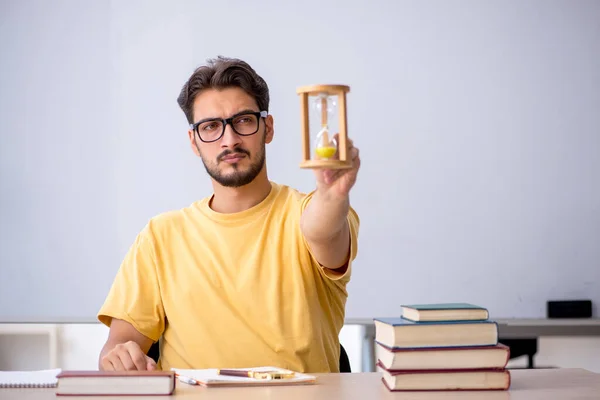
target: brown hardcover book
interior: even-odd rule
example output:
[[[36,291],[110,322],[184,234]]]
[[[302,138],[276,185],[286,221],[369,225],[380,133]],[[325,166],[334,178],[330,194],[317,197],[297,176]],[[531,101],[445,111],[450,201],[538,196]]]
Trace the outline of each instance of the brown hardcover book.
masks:
[[[503,369],[440,370],[398,371],[385,369],[379,361],[377,367],[378,371],[382,373],[382,379],[385,386],[391,391],[457,391],[462,390],[466,391],[479,390],[507,390],[510,388],[511,378],[509,370]]]
[[[467,369],[500,369],[506,366],[510,357],[510,348],[500,343],[494,346],[468,347],[415,348],[392,348],[376,342],[375,353],[376,357],[384,368],[391,370],[444,370]]]
[[[116,396],[139,395],[172,395],[175,389],[175,373],[172,371],[126,371],[120,372],[98,371],[63,371],[57,376],[58,382],[56,390],[56,395],[63,396],[82,396],[86,395],[95,396],[109,395]]]

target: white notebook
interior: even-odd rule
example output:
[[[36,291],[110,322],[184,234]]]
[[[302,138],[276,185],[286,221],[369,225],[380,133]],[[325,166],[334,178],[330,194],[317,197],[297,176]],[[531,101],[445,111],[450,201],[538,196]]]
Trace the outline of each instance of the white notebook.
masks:
[[[0,371],[0,388],[33,388],[56,387],[58,381],[57,376],[61,371],[61,369],[47,369],[49,370],[26,371]]]
[[[316,380],[316,376],[300,373],[295,373],[295,377],[291,378],[278,380],[272,380],[256,379],[245,377],[223,375],[219,375],[217,369],[183,369],[171,368],[178,376],[180,381],[187,383],[194,384],[193,381],[200,385],[209,387],[214,386],[259,386],[282,385],[315,384]],[[274,370],[283,372],[287,372],[288,370],[270,366],[266,367],[257,367],[244,369],[255,371],[270,371]]]

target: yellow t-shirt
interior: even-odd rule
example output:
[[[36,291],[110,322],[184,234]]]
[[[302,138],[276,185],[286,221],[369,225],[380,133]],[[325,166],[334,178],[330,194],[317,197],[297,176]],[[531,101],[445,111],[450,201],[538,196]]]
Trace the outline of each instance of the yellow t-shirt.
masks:
[[[344,322],[347,293],[346,288],[351,272],[351,261],[356,257],[359,218],[352,208],[348,216],[351,234],[350,262],[345,270],[339,272],[321,267],[311,253],[302,235],[299,222],[303,210],[311,199],[312,193],[306,195],[288,187],[271,182],[272,188],[266,199],[259,204],[242,212],[227,214],[217,213],[209,207],[209,197],[180,210],[168,212],[153,218],[139,234],[122,263],[107,298],[98,315],[100,321],[110,327],[111,317],[128,321],[140,332],[154,341],[160,340],[161,356],[158,367],[165,370],[172,368],[244,368],[256,366],[277,366],[301,372],[339,372],[339,334]]]

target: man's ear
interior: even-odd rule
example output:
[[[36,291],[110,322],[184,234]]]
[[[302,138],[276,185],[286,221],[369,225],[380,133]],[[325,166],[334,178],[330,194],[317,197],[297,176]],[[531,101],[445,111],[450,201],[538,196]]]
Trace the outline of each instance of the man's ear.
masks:
[[[191,147],[194,153],[199,157],[201,157],[201,155],[199,153],[198,148],[195,141],[196,139],[195,132],[192,130],[188,130],[188,135],[190,142]]]
[[[265,125],[266,129],[265,136],[265,141],[268,145],[273,139],[274,133],[274,121],[272,115],[269,114],[265,119]]]

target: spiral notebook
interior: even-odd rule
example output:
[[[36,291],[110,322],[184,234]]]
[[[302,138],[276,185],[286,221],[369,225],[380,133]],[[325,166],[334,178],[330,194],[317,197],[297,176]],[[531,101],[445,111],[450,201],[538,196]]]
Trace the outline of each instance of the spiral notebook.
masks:
[[[61,371],[61,369],[47,369],[49,370],[26,371],[0,371],[0,388],[49,388],[56,387],[58,382],[57,376]]]

